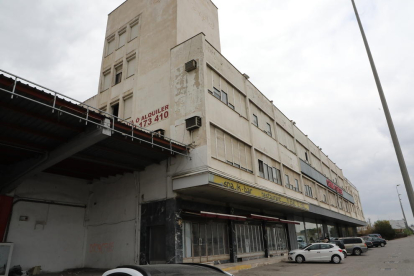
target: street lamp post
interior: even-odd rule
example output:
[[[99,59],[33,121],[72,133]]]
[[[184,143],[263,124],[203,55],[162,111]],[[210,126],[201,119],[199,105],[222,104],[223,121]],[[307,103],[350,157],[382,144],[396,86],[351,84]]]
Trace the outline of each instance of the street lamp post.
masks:
[[[400,186],[398,183],[396,186],[397,193],[399,200],[400,204],[404,219],[406,229],[409,229],[407,221],[405,215],[402,204],[400,195],[398,191],[398,186]]]
[[[375,65],[368,43],[367,39],[364,32],[357,10],[354,0],[351,0],[356,17],[360,30],[364,43],[369,60],[377,87],[382,104],[385,115],[391,136],[400,168],[402,176],[412,211],[414,216],[414,193],[413,189],[408,172],[402,152],[398,139],[391,116],[382,87]]]

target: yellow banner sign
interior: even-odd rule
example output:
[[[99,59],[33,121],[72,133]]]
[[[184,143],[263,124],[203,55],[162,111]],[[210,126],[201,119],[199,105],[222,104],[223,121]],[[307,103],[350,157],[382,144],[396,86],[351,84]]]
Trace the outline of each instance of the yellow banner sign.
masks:
[[[247,185],[232,181],[219,176],[214,175],[210,175],[210,181],[224,188],[238,192],[244,194],[260,198],[275,202],[281,204],[287,205],[298,208],[302,209],[309,210],[309,205],[293,199],[288,198],[284,196],[264,190]]]

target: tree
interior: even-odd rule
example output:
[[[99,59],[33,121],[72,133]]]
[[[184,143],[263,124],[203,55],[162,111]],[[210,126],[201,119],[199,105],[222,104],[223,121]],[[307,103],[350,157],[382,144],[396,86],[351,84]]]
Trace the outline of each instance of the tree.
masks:
[[[386,239],[390,240],[394,238],[396,233],[395,232],[392,228],[388,220],[379,220],[374,223],[375,233],[381,234],[382,237]]]

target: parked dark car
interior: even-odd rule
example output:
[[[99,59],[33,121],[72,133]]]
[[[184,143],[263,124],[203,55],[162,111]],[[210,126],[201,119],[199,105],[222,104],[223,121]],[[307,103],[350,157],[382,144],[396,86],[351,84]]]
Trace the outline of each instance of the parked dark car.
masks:
[[[204,264],[170,264],[148,265],[130,265],[120,266],[115,269],[109,270],[105,272],[102,276],[159,276],[163,275],[186,276],[233,276],[233,275],[220,269],[216,267]]]
[[[382,239],[382,236],[379,234],[368,234],[369,237],[377,237]]]
[[[377,247],[379,246],[384,247],[386,244],[387,243],[385,239],[374,237],[373,237],[366,236],[362,237],[366,243],[371,242],[373,246]],[[368,247],[368,244],[367,245]]]
[[[373,248],[374,246],[373,241],[372,243],[373,239],[374,238],[367,236],[362,236],[361,238],[364,240],[368,248]]]
[[[343,241],[339,240],[333,240],[329,242],[329,243],[337,245],[337,246],[343,250],[342,254],[343,252],[345,259],[347,256],[347,252],[344,244]]]
[[[382,246],[380,247],[384,247],[387,243],[386,240],[381,238],[373,237],[372,239],[374,240],[372,241],[375,247]]]

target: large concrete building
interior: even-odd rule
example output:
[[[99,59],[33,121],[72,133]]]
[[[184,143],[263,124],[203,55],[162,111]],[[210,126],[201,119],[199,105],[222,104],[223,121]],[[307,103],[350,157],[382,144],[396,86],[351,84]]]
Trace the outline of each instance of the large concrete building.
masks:
[[[86,101],[88,105],[118,117],[118,123],[109,115],[105,116],[118,128],[129,128],[147,133],[139,127],[155,131],[149,136],[176,148],[163,158],[159,152],[151,153],[150,149],[141,149],[139,143],[130,143],[122,149],[121,141],[104,145],[113,147],[112,151],[102,152],[103,146],[94,146],[93,156],[106,160],[108,167],[112,158],[128,159],[128,169],[104,176],[105,167],[96,167],[104,160],[94,161],[93,176],[87,171],[66,173],[61,167],[40,172],[25,178],[12,190],[6,190],[9,196],[40,199],[46,202],[64,202],[84,207],[57,206],[27,201],[15,204],[9,226],[7,240],[15,243],[15,263],[27,268],[38,264],[51,271],[75,267],[112,267],[122,264],[196,262],[239,262],[250,258],[270,257],[321,239],[326,236],[335,237],[356,235],[355,227],[365,224],[358,190],[345,177],[341,169],[290,120],[262,93],[220,53],[220,43],[217,7],[209,0],[128,0],[109,14],[102,60],[100,84],[97,95]],[[132,166],[141,160],[145,160],[138,169]],[[161,149],[164,153],[169,151],[167,146]],[[124,134],[126,140],[135,138]]]

